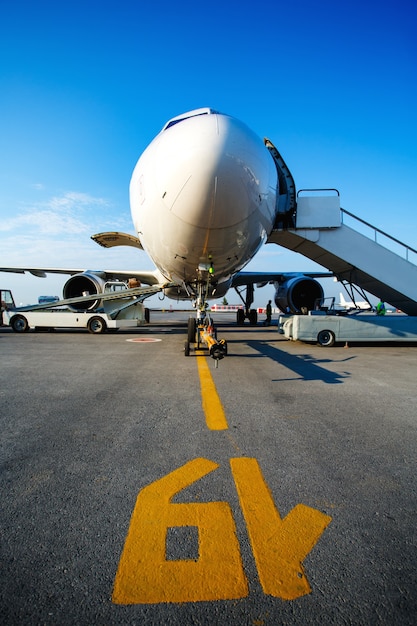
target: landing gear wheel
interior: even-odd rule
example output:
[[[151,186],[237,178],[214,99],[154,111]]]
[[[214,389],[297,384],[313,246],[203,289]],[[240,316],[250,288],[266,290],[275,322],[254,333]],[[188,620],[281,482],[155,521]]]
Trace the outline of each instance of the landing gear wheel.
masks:
[[[189,317],[188,322],[188,342],[191,343],[195,342],[196,334],[196,319],[193,317]]]
[[[88,331],[93,334],[99,334],[105,332],[107,328],[107,326],[105,322],[102,318],[97,316],[98,317],[92,317],[89,321],[87,327]]]
[[[184,346],[184,352],[185,356],[189,356],[190,352],[190,343],[187,341],[185,341]]]
[[[330,347],[334,345],[335,341],[335,336],[333,332],[329,330],[321,330],[317,336],[317,340],[320,345],[324,347]]]
[[[244,325],[245,315],[243,309],[238,309],[237,312],[237,325],[241,326]]]
[[[29,329],[29,325],[27,319],[22,315],[16,315],[11,319],[10,323],[10,327],[11,326],[14,332],[23,333],[23,332],[27,332]]]
[[[251,326],[255,326],[257,324],[258,318],[257,312],[256,309],[251,309],[249,313],[249,322]]]

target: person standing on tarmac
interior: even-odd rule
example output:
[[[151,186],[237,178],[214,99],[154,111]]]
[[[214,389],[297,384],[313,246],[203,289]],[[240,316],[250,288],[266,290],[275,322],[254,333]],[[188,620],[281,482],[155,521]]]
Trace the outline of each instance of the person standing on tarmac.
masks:
[[[270,326],[271,324],[272,311],[271,300],[269,300],[267,305],[266,306],[266,317],[265,324],[266,326]]]
[[[382,316],[386,314],[386,310],[384,302],[381,300],[380,300],[377,305],[376,308],[376,314],[380,316]]]

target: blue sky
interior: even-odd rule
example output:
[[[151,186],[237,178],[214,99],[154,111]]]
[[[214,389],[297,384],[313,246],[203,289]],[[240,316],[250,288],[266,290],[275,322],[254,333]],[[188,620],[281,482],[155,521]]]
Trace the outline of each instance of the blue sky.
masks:
[[[91,269],[153,268],[143,251],[103,250],[90,240],[90,234],[107,230],[132,231],[128,194],[130,177],[138,157],[168,119],[190,109],[209,106],[238,117],[262,137],[268,136],[281,152],[295,179],[297,189],[335,187],[341,192],[341,206],[417,249],[417,41],[415,34],[417,7],[414,1],[282,1],[214,0],[210,3],[127,0],[21,1],[2,3],[0,15],[0,266],[84,267]],[[34,302],[40,294],[61,294],[62,278],[39,279],[2,273],[0,286],[12,289],[18,302]],[[300,256],[272,245],[262,249],[247,269],[271,271],[314,270],[317,266]],[[262,305],[273,293],[270,287],[258,291],[257,304]]]

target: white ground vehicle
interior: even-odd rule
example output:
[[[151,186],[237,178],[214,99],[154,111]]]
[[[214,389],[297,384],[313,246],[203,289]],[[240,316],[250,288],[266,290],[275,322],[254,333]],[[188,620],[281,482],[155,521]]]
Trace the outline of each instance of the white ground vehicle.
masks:
[[[125,283],[118,281],[108,281],[104,286],[103,292],[97,300],[92,300],[90,294],[36,305],[30,305],[16,308],[10,307],[3,311],[3,322],[9,325],[16,332],[24,333],[31,329],[77,328],[86,329],[91,333],[97,334],[110,330],[129,327],[134,327],[149,321],[149,310],[144,307],[142,300],[153,291],[152,287],[147,288],[138,287],[129,289]]]
[[[389,314],[385,316],[379,316],[375,314],[366,314],[362,313],[351,315],[329,315],[313,312],[307,315],[281,316],[278,326],[285,337],[291,340],[299,340],[309,342],[316,342],[322,346],[332,346],[337,342],[351,341],[356,342],[386,342],[417,341],[417,317],[400,314]]]
[[[98,334],[110,330],[129,327],[134,327],[139,325],[145,321],[145,314],[142,310],[139,317],[128,319],[113,319],[105,313],[99,312],[73,312],[66,310],[56,310],[54,311],[27,311],[23,312],[7,311],[3,313],[5,320],[15,332],[26,332],[32,329],[71,328],[81,328],[86,329],[91,333]],[[143,309],[142,305],[138,305]]]

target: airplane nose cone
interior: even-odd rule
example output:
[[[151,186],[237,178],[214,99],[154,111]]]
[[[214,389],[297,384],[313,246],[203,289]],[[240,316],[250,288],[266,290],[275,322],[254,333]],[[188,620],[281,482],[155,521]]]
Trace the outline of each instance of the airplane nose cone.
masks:
[[[189,118],[164,131],[160,136],[157,149],[158,177],[156,182],[160,196],[170,211],[185,222],[193,226],[213,229],[233,226],[247,219],[251,213],[262,205],[266,205],[272,218],[275,207],[276,171],[271,158],[262,142],[246,125],[231,117],[223,115],[212,114]]]

